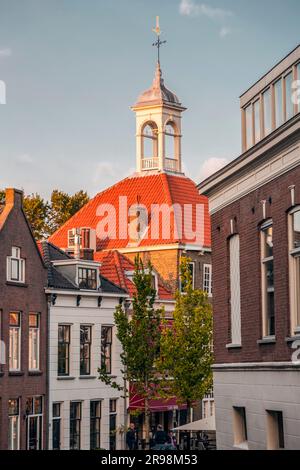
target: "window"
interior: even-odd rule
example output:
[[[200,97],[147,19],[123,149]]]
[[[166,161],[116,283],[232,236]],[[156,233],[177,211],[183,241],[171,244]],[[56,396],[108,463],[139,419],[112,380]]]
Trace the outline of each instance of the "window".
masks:
[[[101,331],[101,365],[105,370],[106,372],[110,374],[112,370],[112,327],[110,326],[102,326]]]
[[[43,400],[41,396],[36,396],[27,398],[26,403],[26,426],[27,438],[26,440],[27,444],[27,450],[41,450],[42,448],[43,419]]]
[[[208,296],[212,296],[212,266],[209,264],[204,264],[203,267],[203,288],[204,292],[207,292]]]
[[[274,269],[273,246],[273,229],[272,224],[269,220],[261,229],[261,261],[262,283],[262,301],[263,323],[263,336],[275,336],[275,319],[274,296]]]
[[[282,83],[282,79],[280,79],[274,84],[275,104],[275,126],[276,128],[283,124],[283,98]]]
[[[157,168],[158,164],[158,131],[157,127],[155,123],[152,122],[145,125],[142,131],[142,159],[143,157],[142,165],[142,169],[146,170],[149,169]]]
[[[69,365],[70,359],[70,325],[58,325],[58,375],[60,376],[65,375],[69,375],[70,371],[70,363]]]
[[[20,248],[16,247],[12,247],[12,252],[11,256],[7,257],[7,280],[13,282],[25,283],[25,260],[21,258],[21,252]]]
[[[272,128],[272,118],[271,97],[271,90],[269,87],[263,94],[263,106],[264,126],[264,136],[266,136],[271,132]]]
[[[260,110],[260,100],[256,100],[253,105],[254,117],[254,143],[256,144],[261,138],[261,129]]]
[[[296,68],[297,74],[297,78],[298,84],[296,88],[296,90],[294,90],[294,93],[296,93],[296,99],[295,97],[296,103],[297,105],[298,103],[298,112],[300,112],[300,63],[298,63]]]
[[[229,252],[230,274],[230,299],[231,321],[231,340],[232,344],[239,345],[241,344],[241,311],[240,288],[240,244],[239,235],[233,235],[229,240]]]
[[[21,349],[20,345],[21,337],[21,314],[18,312],[11,312],[9,315],[9,371],[19,371],[21,367]]]
[[[90,448],[91,450],[95,450],[100,448],[100,442],[101,420],[101,401],[91,401],[90,404]]]
[[[296,207],[289,215],[289,250],[290,288],[290,296],[292,327],[295,331],[293,332],[297,333],[300,329],[300,207]]]
[[[248,438],[247,435],[247,430],[246,411],[244,407],[233,407],[233,425],[234,441],[234,445],[240,446],[241,445],[247,445]]]
[[[29,370],[39,370],[39,359],[40,353],[39,355],[40,341],[40,328],[39,321],[40,323],[40,318],[39,314],[35,314],[31,313],[29,316]]]
[[[70,402],[70,449],[73,450],[78,450],[80,449],[81,439],[81,402]]]
[[[293,73],[291,72],[284,78],[285,90],[285,119],[288,120],[292,118],[294,114],[294,106],[292,98],[293,89],[292,91],[293,77]]]
[[[202,401],[202,415],[203,419],[206,419],[210,417],[215,415],[214,398],[212,397],[205,397]]]
[[[10,399],[8,402],[8,413],[9,417],[8,432],[8,450],[20,450],[20,416],[19,403],[19,399]]]
[[[84,268],[78,268],[78,282],[79,288],[84,289],[93,289],[93,290],[97,289],[97,271],[96,269]]]
[[[253,144],[253,130],[252,111],[252,104],[250,104],[245,110],[245,116],[246,136],[246,149],[249,149]]]
[[[52,408],[52,449],[55,450],[60,450],[61,446],[61,403],[53,403]]]
[[[115,399],[110,399],[109,404],[109,439],[110,443],[109,446],[109,450],[116,450],[116,427],[117,407],[117,400]]]
[[[90,371],[91,351],[91,326],[80,325],[80,375],[90,375]]]
[[[190,262],[189,265],[190,275],[191,273],[192,288],[194,288],[195,272],[195,264],[194,262]],[[185,280],[181,280],[180,278],[180,286],[181,292],[185,292],[186,290],[186,284]]]
[[[283,419],[283,415],[281,411],[273,411],[267,410],[267,450],[275,450],[284,449],[285,446],[284,441],[284,432]]]
[[[168,159],[174,159],[177,157],[176,144],[176,136],[174,124],[170,122],[166,124],[165,129],[165,157]]]

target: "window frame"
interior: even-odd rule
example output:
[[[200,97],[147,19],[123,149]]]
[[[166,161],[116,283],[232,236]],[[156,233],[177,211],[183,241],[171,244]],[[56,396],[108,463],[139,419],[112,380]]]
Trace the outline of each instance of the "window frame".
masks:
[[[11,252],[11,256],[7,256],[7,267],[6,278],[8,282],[23,284],[25,283],[25,258],[21,258],[21,249],[20,247],[12,246]],[[12,263],[13,261],[18,263],[17,264],[18,276],[15,278],[13,275]],[[16,254],[14,256],[13,250],[16,250]]]
[[[22,325],[21,312],[16,311],[12,311],[10,312],[9,313],[9,371],[13,372],[17,372],[21,371],[21,343],[22,329]],[[14,334],[12,337],[11,333],[17,333],[17,349],[18,347],[17,367],[12,367],[11,365],[11,361],[15,361],[16,360],[12,358],[11,350],[15,348],[11,346],[11,341],[14,341]],[[18,316],[18,323],[17,325],[11,324],[10,319],[10,315],[12,315],[13,314],[17,314]]]
[[[39,395],[31,396],[26,398],[26,450],[30,450],[30,423],[32,419],[37,421],[37,449],[34,450],[43,450],[43,425],[44,403],[43,396]],[[36,399],[40,399],[40,410],[36,410]],[[32,401],[31,410],[27,407],[29,399]]]
[[[281,450],[285,449],[285,438],[284,425],[283,412],[280,410],[266,410],[267,437],[267,450]]]
[[[247,417],[246,408],[242,406],[233,406],[233,428],[234,446],[237,447],[248,448],[248,436]]]
[[[70,401],[69,425],[70,434],[69,435],[69,446],[70,450],[80,450],[81,448],[81,437],[82,415],[82,402],[80,401]],[[76,417],[72,417],[71,408],[72,405],[77,405],[78,409],[76,409]],[[72,439],[74,443],[74,437],[75,435],[77,440],[78,438],[78,447],[73,447],[75,446],[71,445]],[[77,424],[78,426],[78,430],[76,429],[76,432],[71,432],[73,422],[75,422],[75,428],[77,428]],[[77,415],[77,411],[79,410],[79,418]]]
[[[57,328],[58,333],[57,350],[57,374],[59,377],[62,376],[70,376],[70,358],[71,338],[71,325],[69,324],[58,324],[58,330]],[[65,354],[66,360],[65,360],[67,367],[66,366],[67,371],[65,373],[61,372],[60,373],[59,366],[60,362],[59,358],[60,354],[60,344],[62,345],[66,345],[66,348],[67,354]],[[60,340],[59,330],[61,327],[66,328],[68,332],[68,336],[67,340],[61,341]],[[65,334],[64,337],[65,339]]]
[[[289,269],[290,307],[291,327],[291,331],[292,335],[300,333],[300,295],[297,297],[297,260],[299,259],[300,264],[300,246],[295,249],[293,245],[294,241],[293,232],[294,234],[293,225],[293,221],[295,213],[300,213],[300,205],[298,205],[288,212],[288,242],[289,264]]]
[[[212,297],[212,264],[206,263],[204,263],[203,266],[203,291],[207,293],[208,295],[208,297]],[[208,287],[204,284],[206,284],[206,269],[208,269]]]
[[[28,344],[28,352],[29,356],[28,363],[28,369],[31,371],[36,371],[40,370],[40,314],[38,313],[30,312],[28,322],[29,320],[28,329],[29,327]],[[31,357],[32,350],[35,348],[32,348],[31,341],[32,341],[31,334],[33,334],[33,331],[36,335],[37,346],[36,349],[37,355],[36,362],[37,366],[35,367],[31,367],[31,363],[35,361]],[[30,323],[30,316],[35,316],[37,320],[37,326],[31,326]]]
[[[82,266],[78,266],[78,275],[77,273],[78,279],[78,285],[80,289],[85,290],[97,290],[98,286],[98,283],[97,268],[93,268]],[[89,277],[89,272],[95,274],[91,277]],[[83,272],[85,272],[85,276],[82,275]],[[80,285],[82,281],[83,285]]]
[[[113,325],[101,325],[101,369],[104,365],[107,374],[112,374],[112,367],[113,345]],[[104,346],[103,342],[104,338],[103,337],[103,330],[105,329],[109,329],[110,333],[110,341],[108,340],[106,335],[106,341]],[[107,355],[105,351],[106,351],[107,346],[109,350],[109,355]],[[109,362],[109,367],[107,367],[107,359]]]
[[[60,450],[61,448],[61,441],[62,433],[61,435],[62,429],[61,425],[62,421],[62,402],[53,402],[52,405],[52,450]],[[59,430],[59,445],[58,447],[54,447],[54,422],[58,422]],[[58,406],[59,408],[59,414],[54,416],[54,406]]]
[[[101,446],[101,429],[102,407],[102,400],[100,399],[98,400],[91,400],[90,403],[90,450],[95,450],[100,448]],[[92,406],[95,405],[99,412],[99,415],[97,414],[97,410],[95,415],[92,415]],[[92,445],[95,441],[97,445]]]
[[[10,413],[9,409],[9,405],[8,408],[8,417],[9,425],[8,423],[9,428],[8,435],[8,450],[20,450],[20,398],[14,398],[8,400],[8,403],[13,400],[17,402],[17,413]],[[17,447],[15,448],[13,444],[14,440],[12,431],[13,427],[13,420],[10,418],[16,418],[17,439]]]
[[[90,376],[91,374],[91,362],[92,342],[92,325],[80,324],[80,376]],[[84,330],[88,331],[88,338],[86,341],[86,336],[84,333],[84,341],[82,341],[83,334],[82,330]],[[87,344],[87,348],[88,354],[86,357],[84,353],[85,349],[86,348],[84,348]],[[82,364],[86,364],[83,368]]]
[[[276,337],[276,326],[275,303],[275,293],[274,270],[274,247],[272,247],[272,256],[265,256],[266,236],[266,231],[270,228],[272,228],[272,243],[273,241],[273,221],[270,219],[260,226],[260,253],[261,275],[261,288],[262,322],[262,335],[263,339],[274,338]],[[268,272],[268,264],[272,262],[273,280],[272,287],[268,286],[267,274]],[[273,316],[271,316],[268,307],[268,294],[273,292]],[[274,331],[272,333],[272,320],[273,324]]]

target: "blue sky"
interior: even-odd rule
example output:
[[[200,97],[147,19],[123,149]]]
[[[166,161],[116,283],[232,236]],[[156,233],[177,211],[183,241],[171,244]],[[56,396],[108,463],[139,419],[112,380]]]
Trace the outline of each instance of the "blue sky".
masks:
[[[0,105],[0,154],[1,164],[0,187],[15,186],[24,189],[26,193],[38,192],[47,198],[55,187],[72,193],[82,188],[92,195],[132,172],[135,165],[135,118],[130,108],[138,94],[151,85],[155,66],[155,52],[151,45],[155,37],[151,31],[155,23],[155,16],[159,15],[164,38],[168,41],[161,53],[162,70],[167,86],[176,93],[187,108],[183,120],[183,157],[186,173],[198,181],[221,161],[230,160],[240,153],[240,130],[239,95],[300,42],[299,28],[300,0],[110,0],[0,0],[0,80],[5,82],[7,90],[6,105]]]

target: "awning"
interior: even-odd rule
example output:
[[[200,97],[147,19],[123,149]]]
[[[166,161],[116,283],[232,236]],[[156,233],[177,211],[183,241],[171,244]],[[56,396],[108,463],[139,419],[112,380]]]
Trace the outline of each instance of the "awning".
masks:
[[[166,399],[161,397],[157,397],[157,399],[150,399],[148,404],[151,412],[159,412],[175,410],[182,410],[187,408],[186,405],[178,404],[178,400],[174,397]],[[134,390],[134,386],[130,386],[130,394],[128,412],[132,411],[139,410],[143,411],[145,403],[144,402],[144,398],[140,395]]]
[[[212,416],[211,417],[203,419],[189,423],[186,424],[173,429],[173,431],[215,431],[216,429],[215,418],[216,417]]]

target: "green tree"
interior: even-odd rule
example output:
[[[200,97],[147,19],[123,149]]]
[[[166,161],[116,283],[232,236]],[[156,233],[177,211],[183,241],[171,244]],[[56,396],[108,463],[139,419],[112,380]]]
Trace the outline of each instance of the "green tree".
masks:
[[[121,386],[114,381],[106,372],[104,364],[99,371],[99,377],[103,382],[124,391],[127,396],[129,384],[134,385],[135,390],[144,400],[145,426],[145,432],[144,437],[149,441],[150,419],[149,400],[157,396],[157,387],[159,380],[157,372],[155,367],[160,353],[161,325],[164,314],[164,309],[154,309],[154,304],[156,292],[152,285],[152,268],[149,263],[146,269],[139,257],[135,257],[135,270],[133,278],[133,282],[135,286],[135,291],[132,302],[132,308],[129,313],[121,304],[117,307],[114,315],[117,333],[116,334],[122,346],[121,361],[123,368],[122,372],[125,386]]]
[[[164,386],[165,396],[176,396],[181,403],[186,403],[188,408],[188,416],[190,421],[192,404],[197,401],[202,399],[206,393],[212,389],[212,327],[213,323],[212,310],[206,293],[197,289],[193,289],[191,272],[189,266],[190,259],[183,257],[180,266],[182,291],[177,291],[172,327],[165,325],[161,335],[161,356],[159,369],[162,375],[162,382]]]
[[[36,193],[24,197],[23,205],[24,211],[29,222],[31,226],[35,238],[39,240],[47,237],[48,233],[48,227],[47,222],[49,214],[50,207],[48,202],[43,199],[40,195]]]
[[[74,195],[70,195],[62,191],[54,190],[51,196],[51,209],[49,217],[48,226],[49,234],[52,234],[70,218],[89,201],[89,198],[86,191],[81,190],[77,192]]]

